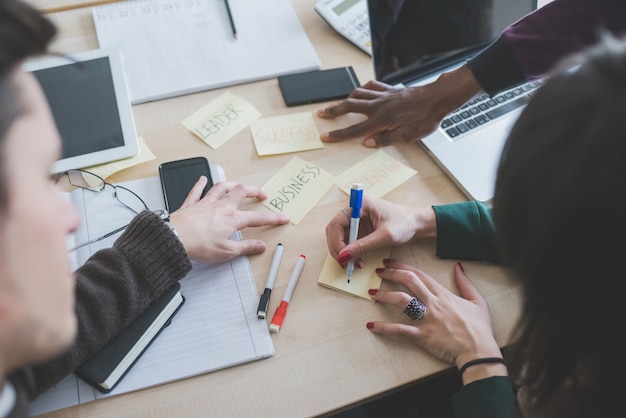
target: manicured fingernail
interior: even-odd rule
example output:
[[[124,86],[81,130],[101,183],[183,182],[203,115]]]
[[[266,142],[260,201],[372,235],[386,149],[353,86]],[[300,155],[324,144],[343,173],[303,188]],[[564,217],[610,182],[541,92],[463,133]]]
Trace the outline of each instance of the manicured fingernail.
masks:
[[[367,328],[371,330],[372,329],[374,328],[374,323],[372,322],[368,322],[366,325]]]
[[[464,272],[464,270],[463,266],[461,262],[458,262],[456,263],[458,267],[459,267],[462,272]]]
[[[384,272],[385,270],[385,268],[376,268],[375,271],[377,274],[380,274]]]
[[[327,133],[322,133],[320,136],[321,141],[326,142],[329,138],[329,134]]]
[[[393,260],[389,258],[385,258],[384,260],[383,258],[383,264],[386,265],[390,264],[392,261]]]
[[[372,295],[376,295],[378,291],[378,289],[369,289],[368,292],[368,294]]]
[[[346,251],[339,254],[338,259],[339,262],[342,263],[346,263],[352,259],[352,255],[350,252]]]

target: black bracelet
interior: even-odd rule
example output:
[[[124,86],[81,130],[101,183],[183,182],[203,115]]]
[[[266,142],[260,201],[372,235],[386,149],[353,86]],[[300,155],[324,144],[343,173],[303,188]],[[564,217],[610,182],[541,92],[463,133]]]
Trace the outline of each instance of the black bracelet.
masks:
[[[467,368],[474,365],[486,363],[500,363],[505,365],[506,367],[506,363],[504,359],[500,357],[489,357],[485,358],[480,358],[469,361],[461,366],[459,369],[459,374],[462,375]]]

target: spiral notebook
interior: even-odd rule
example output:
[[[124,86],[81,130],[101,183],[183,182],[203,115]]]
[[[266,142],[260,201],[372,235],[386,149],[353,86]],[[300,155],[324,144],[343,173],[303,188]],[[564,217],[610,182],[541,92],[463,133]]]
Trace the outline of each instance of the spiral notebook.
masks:
[[[280,75],[319,69],[320,61],[296,14],[288,0],[228,0],[237,32],[234,38],[225,2],[221,0],[136,0],[108,4],[92,8],[92,15],[100,48],[119,48],[123,59],[132,103],[136,104],[190,93],[276,77]]]
[[[257,318],[258,293],[248,257],[239,256],[229,262],[213,265],[203,265],[195,262],[191,271],[181,282],[181,292],[186,299],[170,326],[166,327],[114,389],[108,393],[102,393],[72,374],[38,397],[31,405],[31,414],[36,415],[83,403],[197,375],[273,356],[275,351],[267,323]],[[87,227],[78,232],[99,236],[130,220],[127,208],[120,211],[119,204],[107,193],[94,193],[80,189],[73,193],[72,199]],[[119,183],[137,193],[152,210],[165,208],[159,176],[149,178]],[[89,246],[83,247],[84,251],[72,260],[74,266],[81,265],[90,254],[100,249],[112,245],[118,234]],[[222,167],[211,164],[211,175],[216,182],[225,180]],[[76,242],[85,242],[85,236],[75,237]],[[237,231],[231,239],[241,239],[241,234]],[[70,248],[75,242],[68,242]]]

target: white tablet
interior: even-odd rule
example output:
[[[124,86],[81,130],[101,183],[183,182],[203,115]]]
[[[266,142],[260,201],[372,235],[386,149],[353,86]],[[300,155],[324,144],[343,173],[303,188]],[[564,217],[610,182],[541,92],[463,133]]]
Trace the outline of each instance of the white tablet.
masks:
[[[70,55],[27,62],[24,66],[25,70],[30,71],[36,76],[46,96],[58,130],[62,139],[63,150],[61,159],[54,164],[52,172],[57,173],[66,170],[91,166],[133,156],[139,153],[139,145],[120,55],[116,49],[98,49]]]

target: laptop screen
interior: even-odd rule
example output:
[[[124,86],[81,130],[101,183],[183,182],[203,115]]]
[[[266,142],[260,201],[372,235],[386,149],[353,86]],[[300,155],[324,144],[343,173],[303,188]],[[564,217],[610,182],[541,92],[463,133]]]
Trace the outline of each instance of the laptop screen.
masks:
[[[368,0],[368,6],[375,78],[388,84],[407,83],[441,70],[473,55],[487,46],[498,37],[504,28],[535,9],[537,5],[537,0]]]

